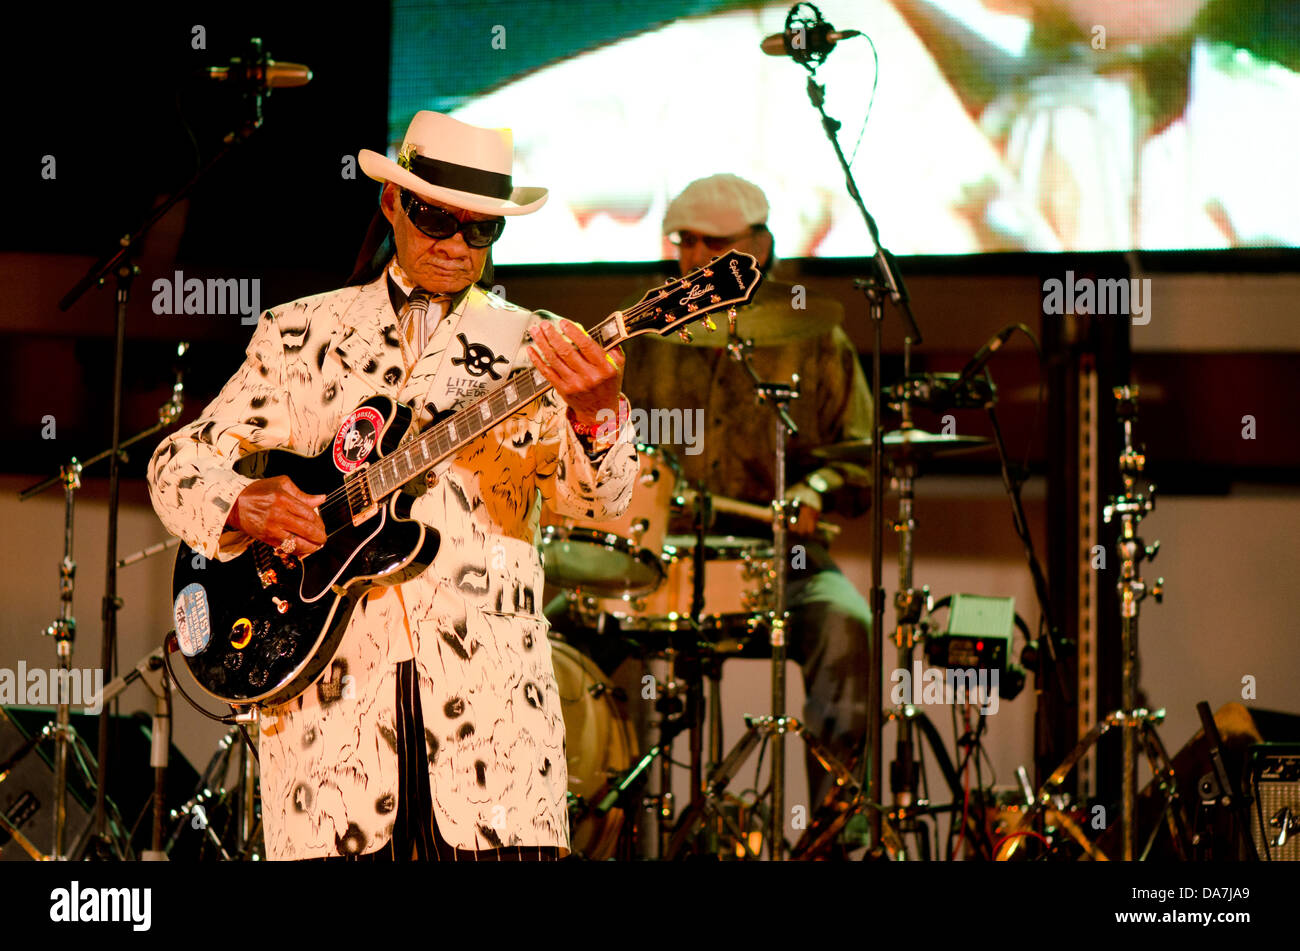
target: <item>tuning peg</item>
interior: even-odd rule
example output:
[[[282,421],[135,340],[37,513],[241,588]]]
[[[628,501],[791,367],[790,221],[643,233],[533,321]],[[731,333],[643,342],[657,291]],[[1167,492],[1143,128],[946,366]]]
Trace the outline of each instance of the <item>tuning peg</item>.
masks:
[[[1148,561],[1154,560],[1158,553],[1160,546],[1160,542],[1156,540],[1153,544],[1145,547],[1145,554]]]
[[[716,330],[716,324],[710,316],[706,316],[703,320],[704,326],[711,332]]]
[[[736,309],[733,307],[728,310],[727,315],[729,327],[729,334],[734,335],[736,331]]]
[[[1162,603],[1163,595],[1163,587],[1164,581],[1163,577],[1158,577],[1156,581],[1150,590],[1150,593],[1157,603]]]
[[[688,329],[683,329],[678,331],[678,335],[681,340],[686,343],[690,343],[692,341],[692,337]]]

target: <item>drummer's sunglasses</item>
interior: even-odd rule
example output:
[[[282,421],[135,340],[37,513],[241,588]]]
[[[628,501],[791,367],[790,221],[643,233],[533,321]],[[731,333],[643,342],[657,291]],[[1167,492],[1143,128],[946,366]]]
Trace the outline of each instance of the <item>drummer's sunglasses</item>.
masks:
[[[426,203],[409,190],[401,189],[401,207],[416,228],[428,237],[440,240],[449,238],[460,232],[468,246],[477,249],[487,248],[500,238],[506,222],[502,217],[485,220],[461,221],[448,211],[440,207]]]

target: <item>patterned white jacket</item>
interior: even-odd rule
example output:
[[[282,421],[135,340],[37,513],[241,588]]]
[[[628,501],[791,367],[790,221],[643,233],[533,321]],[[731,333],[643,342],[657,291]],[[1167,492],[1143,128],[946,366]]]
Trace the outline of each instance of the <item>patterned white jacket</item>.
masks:
[[[600,520],[619,516],[629,501],[639,466],[630,422],[596,468],[567,421],[564,401],[551,390],[466,447],[417,500],[411,516],[441,532],[441,547],[433,565],[412,582],[373,590],[358,604],[330,671],[301,697],[265,713],[260,724],[261,794],[267,854],[274,860],[375,852],[391,839],[399,792],[395,721],[396,663],[415,658],[435,814],[441,836],[460,849],[516,845],[568,846],[566,735],[542,610],[543,572],[536,541],[543,503],[564,514]],[[148,478],[153,505],[167,529],[210,558],[232,559],[250,543],[247,536],[224,529],[229,508],[250,480],[231,471],[234,461],[258,449],[283,448],[314,455],[331,442],[345,417],[362,400],[380,393],[421,408],[445,348],[465,345],[456,335],[517,307],[475,287],[438,324],[422,355],[408,353],[382,274],[375,282],[298,300],[262,314],[242,366],[198,419],[161,442],[150,463]],[[531,365],[522,345],[510,369]]]

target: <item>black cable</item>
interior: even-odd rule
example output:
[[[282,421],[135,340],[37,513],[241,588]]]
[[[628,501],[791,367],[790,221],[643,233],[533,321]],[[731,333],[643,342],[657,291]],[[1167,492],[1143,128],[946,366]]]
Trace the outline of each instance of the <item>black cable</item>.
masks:
[[[184,699],[198,712],[209,719],[228,725],[236,724],[234,713],[224,716],[218,716],[205,709],[193,700],[180,684],[175,675],[170,662],[169,649],[165,643],[161,656],[168,676]]]
[[[239,733],[255,763],[260,767],[260,761],[258,757],[258,752],[247,732],[245,725],[241,723],[238,726]]]
[[[850,168],[854,162],[864,134],[866,126],[873,108],[879,77],[879,60],[877,50],[870,36],[863,32],[862,37],[867,41],[871,48],[874,62],[873,82],[872,89],[866,113],[851,156],[848,160]]]
[[[953,853],[954,843],[957,825],[960,820],[955,807],[950,817],[944,852],[945,860],[950,860]],[[958,731],[956,704],[951,704],[950,708],[951,722],[954,740],[954,750],[960,751],[960,738]],[[956,806],[956,796],[960,791],[960,769],[955,772],[959,780],[958,787],[954,792],[954,806]]]

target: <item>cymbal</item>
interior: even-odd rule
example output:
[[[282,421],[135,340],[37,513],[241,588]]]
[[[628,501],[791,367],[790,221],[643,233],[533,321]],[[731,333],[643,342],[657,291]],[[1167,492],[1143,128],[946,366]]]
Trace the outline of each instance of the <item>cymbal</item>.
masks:
[[[775,346],[825,334],[842,323],[843,306],[835,299],[809,294],[799,302],[805,305],[796,309],[793,305],[792,285],[774,283],[763,285],[751,305],[737,310],[736,333],[739,338],[751,340],[755,346]],[[710,315],[716,327],[711,332],[701,320],[691,324],[688,329],[692,339],[687,342],[674,333],[660,339],[671,343],[689,346],[723,348],[729,344],[728,323],[725,311]]]
[[[922,460],[979,451],[988,448],[992,443],[990,439],[984,437],[949,434],[936,434],[917,429],[889,431],[884,437],[885,452],[891,459]],[[811,451],[811,455],[824,460],[869,463],[872,455],[872,444],[870,440],[851,440],[820,447]]]

